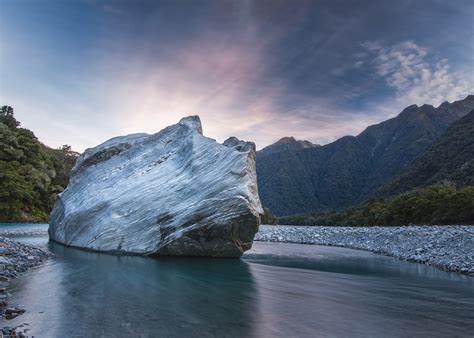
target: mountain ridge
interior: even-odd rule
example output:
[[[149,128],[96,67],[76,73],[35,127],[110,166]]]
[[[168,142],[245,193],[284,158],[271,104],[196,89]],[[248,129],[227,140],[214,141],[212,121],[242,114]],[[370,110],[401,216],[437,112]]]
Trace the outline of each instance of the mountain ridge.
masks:
[[[430,105],[410,105],[395,117],[374,125],[369,126],[357,136],[345,136],[329,144],[315,148],[304,148],[290,151],[286,150],[263,154],[257,151],[257,171],[260,195],[263,205],[279,216],[340,209],[359,204],[369,198],[373,192],[404,169],[445,131],[450,124],[474,109],[474,95],[469,95],[465,99],[449,103],[443,103],[436,108]]]
[[[263,148],[257,152],[258,156],[265,156],[277,153],[283,151],[294,151],[302,149],[312,148],[316,148],[321,146],[321,145],[313,143],[307,140],[297,140],[291,136],[289,137],[284,137],[280,139],[274,143],[268,146]]]
[[[474,185],[474,109],[472,111],[452,124],[427,150],[416,159],[409,166],[393,179],[383,186],[376,192],[376,196],[388,196],[401,193],[411,189],[434,184],[448,184],[461,186],[470,185]]]

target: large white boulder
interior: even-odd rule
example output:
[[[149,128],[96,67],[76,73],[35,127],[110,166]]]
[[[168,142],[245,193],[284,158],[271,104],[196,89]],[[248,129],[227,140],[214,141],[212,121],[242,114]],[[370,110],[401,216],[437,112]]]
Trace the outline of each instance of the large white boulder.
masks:
[[[199,117],[191,116],[153,135],[137,134],[113,138],[94,148],[88,149],[81,155],[72,171],[68,187],[57,198],[51,217],[49,235],[52,240],[71,246],[113,253],[129,253],[149,255],[173,255],[237,257],[250,248],[259,225],[262,209],[258,195],[255,165],[255,144],[231,137],[222,144],[202,135],[202,129]]]

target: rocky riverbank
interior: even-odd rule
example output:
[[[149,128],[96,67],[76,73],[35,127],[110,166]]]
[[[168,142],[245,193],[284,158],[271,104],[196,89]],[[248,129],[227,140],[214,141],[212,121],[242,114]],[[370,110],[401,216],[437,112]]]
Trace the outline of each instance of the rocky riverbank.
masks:
[[[474,276],[474,226],[417,226],[395,227],[340,227],[298,226],[281,226],[261,225],[255,239],[256,241],[279,242],[337,246],[364,250],[395,257],[409,261],[431,265],[446,271],[452,271]]]
[[[18,229],[14,230],[6,230],[0,231],[0,236],[9,237],[27,237],[44,236],[48,236],[48,232],[47,230],[35,229],[30,229],[32,230],[26,229]]]
[[[12,319],[25,312],[25,310],[20,308],[9,306],[8,302],[10,296],[6,288],[10,280],[31,268],[40,264],[53,255],[48,250],[35,246],[25,244],[0,236],[0,313],[1,319]],[[4,327],[0,330],[3,335],[20,335],[19,328],[9,327]]]

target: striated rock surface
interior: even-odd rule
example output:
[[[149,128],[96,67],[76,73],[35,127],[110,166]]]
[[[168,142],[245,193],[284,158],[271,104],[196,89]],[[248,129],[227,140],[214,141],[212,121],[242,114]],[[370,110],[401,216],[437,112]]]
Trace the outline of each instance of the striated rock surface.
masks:
[[[51,239],[66,245],[114,253],[131,253],[149,255],[172,255],[238,257],[251,246],[259,225],[259,215],[263,212],[258,195],[255,164],[255,144],[231,137],[222,144],[203,136],[199,117],[191,116],[153,135],[137,134],[113,138],[81,155],[73,169],[68,187],[57,199],[51,215],[49,234]]]

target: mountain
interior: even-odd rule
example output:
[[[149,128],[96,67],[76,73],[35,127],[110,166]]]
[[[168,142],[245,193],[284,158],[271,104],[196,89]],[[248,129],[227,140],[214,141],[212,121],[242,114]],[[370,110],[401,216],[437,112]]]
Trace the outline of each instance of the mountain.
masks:
[[[68,145],[58,149],[52,149],[41,143],[29,129],[19,128],[20,124],[14,117],[12,108],[8,106],[3,106],[0,112],[0,222],[42,222],[47,221],[57,193],[61,192],[67,186],[70,171],[74,164],[78,154],[72,151]]]
[[[258,151],[258,156],[265,156],[273,154],[284,151],[294,151],[302,149],[313,148],[321,147],[320,145],[314,144],[309,141],[305,140],[297,140],[293,137],[284,137],[278,141]]]
[[[474,109],[474,95],[470,95],[464,99],[451,103],[445,102],[436,108],[430,105],[417,106],[413,105],[406,108],[397,116],[378,124],[370,126],[357,136],[345,136],[332,143],[323,146],[273,152],[263,152],[264,148],[257,153],[257,171],[260,196],[263,206],[270,209],[275,215],[280,216],[341,209],[358,204],[368,199],[379,188],[397,175],[422,153],[454,122]],[[275,145],[266,147],[272,149]]]
[[[436,184],[445,183],[451,184],[459,186],[474,185],[474,110],[468,114],[452,124],[443,134],[440,138],[436,141],[418,158],[391,181],[382,187],[376,194],[378,196],[388,196],[397,194],[414,188]]]

